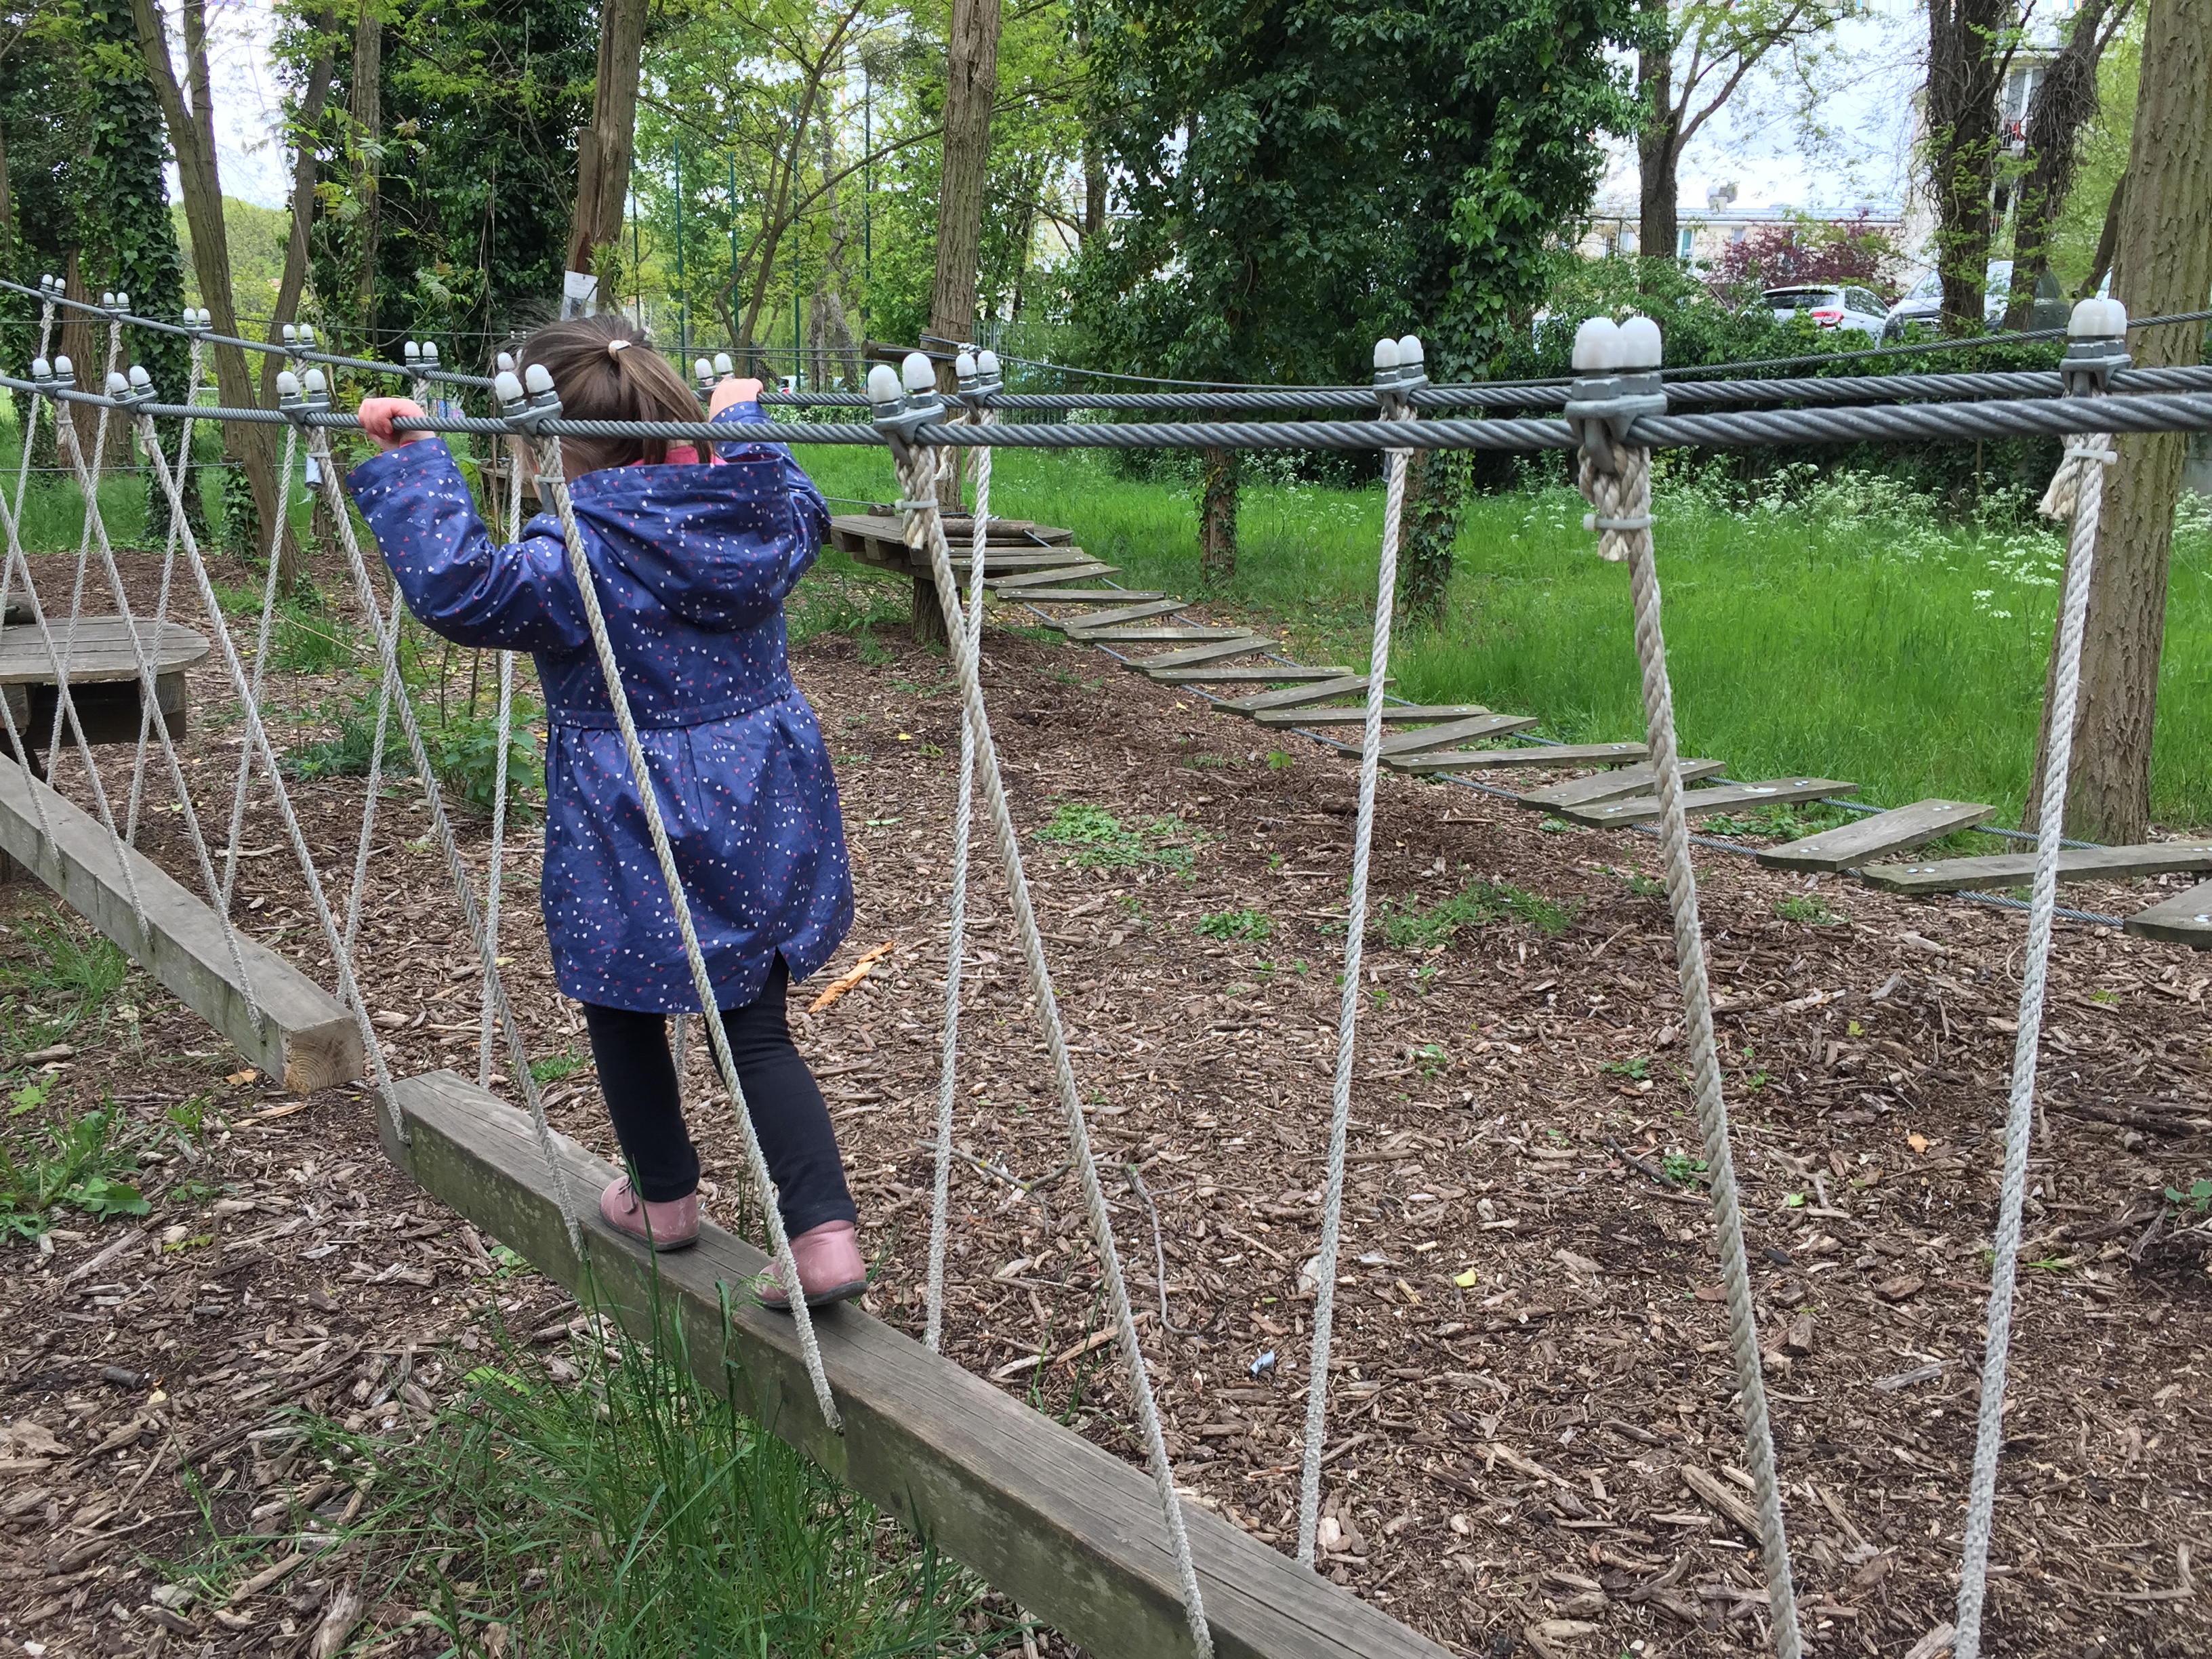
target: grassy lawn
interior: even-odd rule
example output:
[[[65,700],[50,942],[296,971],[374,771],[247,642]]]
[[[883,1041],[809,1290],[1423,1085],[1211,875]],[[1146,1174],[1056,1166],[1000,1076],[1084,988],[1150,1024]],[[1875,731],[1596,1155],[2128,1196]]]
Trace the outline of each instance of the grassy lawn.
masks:
[[[1737,778],[1808,773],[1856,781],[1866,800],[1887,806],[1931,795],[1994,803],[2014,823],[2028,781],[2063,544],[2058,530],[2026,517],[2018,500],[1992,499],[1977,520],[1943,522],[1926,501],[1864,476],[1825,478],[1810,465],[1747,500],[1668,457],[1656,511],[1670,655],[1685,751],[1723,759]],[[1478,498],[1462,534],[1446,625],[1401,635],[1393,656],[1399,692],[1423,702],[1468,701],[1542,716],[1544,733],[1573,741],[1636,738],[1643,731],[1625,568],[1598,561],[1575,492],[1533,473],[1521,489]],[[1259,484],[1243,495],[1239,577],[1219,596],[1283,629],[1302,659],[1364,665],[1381,490]],[[1120,581],[1195,596],[1200,591],[1191,493],[1179,485],[1125,481],[1097,453],[1015,453],[998,459],[994,505],[1003,513],[1073,526],[1083,547],[1124,568]],[[2212,823],[2212,514],[2186,499],[2176,538],[2154,771],[2154,813],[2162,825]],[[830,494],[884,501],[893,492],[887,460],[872,451],[807,449],[801,456]]]

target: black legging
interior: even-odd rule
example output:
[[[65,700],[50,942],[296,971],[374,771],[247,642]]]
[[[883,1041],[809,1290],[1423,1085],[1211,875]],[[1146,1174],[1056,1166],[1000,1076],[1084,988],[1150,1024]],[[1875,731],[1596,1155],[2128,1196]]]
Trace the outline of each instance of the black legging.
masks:
[[[794,1236],[826,1222],[857,1219],[825,1102],[808,1067],[792,1041],[786,1019],[787,969],[779,956],[759,997],[749,1006],[721,1011],[723,1024],[756,1132],[779,1194],[785,1228]],[[600,1083],[623,1152],[634,1171],[639,1196],[652,1203],[679,1200],[696,1189],[700,1162],[685,1126],[664,1015],[584,1005],[583,1011]]]

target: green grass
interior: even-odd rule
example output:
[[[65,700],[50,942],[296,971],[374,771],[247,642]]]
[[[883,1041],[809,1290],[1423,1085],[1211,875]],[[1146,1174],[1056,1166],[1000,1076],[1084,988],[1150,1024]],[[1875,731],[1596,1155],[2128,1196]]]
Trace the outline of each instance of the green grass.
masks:
[[[566,1048],[556,1054],[542,1055],[529,1061],[532,1078],[541,1085],[560,1081],[587,1067],[592,1062],[571,1048]]]
[[[112,1102],[82,1113],[48,1112],[53,1079],[41,1077],[9,1092],[4,1127],[0,1127],[0,1240],[38,1238],[53,1224],[57,1211],[68,1208],[97,1221],[148,1213],[150,1206],[138,1189],[137,1150],[146,1137]]]
[[[1051,823],[1032,833],[1037,840],[1072,849],[1066,861],[1074,866],[1109,870],[1154,866],[1187,872],[1194,866],[1196,845],[1205,837],[1172,817],[1155,817],[1126,826],[1103,808],[1089,803],[1061,802]]]
[[[1449,943],[1462,931],[1505,921],[1522,921],[1550,936],[1563,933],[1572,924],[1575,906],[1553,901],[1510,884],[1475,881],[1451,896],[1425,906],[1417,901],[1384,900],[1379,927],[1384,944],[1394,948],[1425,949]]]
[[[0,1032],[9,1050],[21,1052],[41,1048],[63,1039],[86,1024],[100,1018],[129,974],[129,959],[112,941],[56,908],[27,918],[16,926],[17,951],[0,961]]]
[[[1194,930],[1202,936],[1224,941],[1261,941],[1272,937],[1275,930],[1275,921],[1265,913],[1249,908],[1202,915],[1194,925]]]
[[[583,1341],[556,1367],[512,1343],[496,1342],[489,1362],[473,1364],[439,1414],[413,1436],[378,1438],[312,1415],[296,1418],[299,1442],[264,1447],[304,1487],[327,1475],[337,1483],[325,1514],[339,1512],[357,1488],[368,1498],[350,1523],[316,1517],[313,1524],[341,1537],[367,1607],[413,1609],[439,1640],[423,1651],[673,1659],[687,1655],[811,1655],[844,1659],[988,1650],[998,1644],[977,1632],[981,1587],[700,1383],[684,1358],[683,1334],[665,1317],[651,1347],[619,1338],[611,1358]],[[242,1535],[216,1527],[191,1556],[163,1570],[194,1604],[219,1606],[239,1583],[290,1547],[310,1516],[293,1513]],[[374,1616],[355,1636],[364,1647],[380,1628]]]
[[[1864,476],[1824,477],[1813,465],[1745,493],[1663,456],[1656,513],[1670,658],[1684,753],[1722,758],[1737,779],[1809,773],[1856,781],[1869,803],[1890,806],[1930,796],[1989,802],[2015,823],[2032,764],[2063,545],[2057,529],[2030,520],[2017,497],[1990,498],[1978,519],[1946,522],[1930,501]],[[1522,487],[1476,499],[1467,518],[1444,627],[1401,633],[1393,659],[1399,693],[1422,702],[1470,702],[1540,715],[1545,734],[1576,742],[1633,738],[1644,732],[1625,568],[1596,559],[1579,495],[1532,467]],[[1381,490],[1248,483],[1240,514],[1240,573],[1219,597],[1281,624],[1304,660],[1364,661],[1381,516]],[[1200,594],[1191,492],[1176,483],[1127,481],[1098,452],[1007,452],[996,459],[993,503],[1000,512],[1073,527],[1084,549],[1121,567],[1124,584]],[[2153,816],[2162,824],[2212,823],[2212,513],[2185,497],[2175,540],[2154,758]],[[895,495],[886,459],[872,450],[809,448],[802,458],[830,493],[881,501]]]

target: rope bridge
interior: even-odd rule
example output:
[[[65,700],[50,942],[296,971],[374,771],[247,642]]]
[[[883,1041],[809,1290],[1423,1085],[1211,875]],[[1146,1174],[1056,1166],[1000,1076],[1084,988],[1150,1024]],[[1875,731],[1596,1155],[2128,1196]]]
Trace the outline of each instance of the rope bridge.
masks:
[[[57,310],[70,305],[50,279],[40,321],[13,499],[0,489],[0,606],[20,601],[56,690],[43,735],[0,698],[14,762],[0,761],[0,842],[250,1054],[302,1090],[360,1079],[390,1155],[440,1196],[573,1287],[587,1283],[629,1317],[673,1297],[693,1338],[693,1361],[830,1468],[1099,1654],[1437,1654],[1439,1650],[1312,1573],[1328,1416],[1335,1264],[1340,1234],[1376,781],[1385,758],[1386,688],[1397,556],[1410,456],[1419,449],[1574,450],[1600,556],[1626,564],[1694,1101],[1710,1171],[1731,1352],[1776,1652],[1804,1652],[1765,1393],[1667,670],[1651,497],[1651,450],[1896,437],[2061,434],[2068,440],[2045,509],[2071,520],[1956,1629],[1933,1633],[1977,1659],[1998,1454],[2036,1061],[2061,852],[2059,830],[2105,467],[2115,432],[2212,429],[2212,371],[2127,368],[2125,315],[2110,301],[2078,307],[2056,374],[1877,377],[1855,395],[1919,400],[1854,404],[1844,392],[1828,407],[1670,414],[1659,336],[1648,319],[1594,319],[1578,335],[1559,417],[1467,420],[1465,388],[1431,388],[1418,338],[1380,342],[1372,387],[1081,398],[1091,409],[1176,406],[1259,413],[1316,404],[1375,418],[1028,426],[999,421],[1000,407],[1070,407],[1005,394],[990,353],[959,354],[958,394],[941,398],[927,356],[870,377],[871,420],[854,424],[576,422],[544,369],[457,375],[421,347],[399,365],[323,353],[301,330],[278,345],[217,337],[198,313],[162,322],[109,295],[104,392],[86,391],[66,357],[48,361]],[[787,1320],[733,1304],[724,1289],[774,1260],[787,1285],[796,1267],[720,1021],[703,1021],[714,1069],[736,1115],[768,1255],[710,1229],[702,1249],[683,1261],[650,1261],[611,1233],[579,1197],[607,1176],[580,1147],[556,1134],[498,946],[507,758],[515,710],[513,653],[498,653],[497,771],[488,869],[471,868],[405,673],[397,587],[376,576],[343,494],[329,434],[359,423],[332,404],[328,372],[404,376],[417,386],[445,386],[486,406],[396,424],[521,445],[559,532],[702,1008],[713,993],[562,465],[564,437],[866,444],[887,448],[907,544],[927,560],[963,706],[923,1342],[843,1309],[817,1323],[796,1297]],[[998,447],[1323,447],[1380,450],[1385,458],[1376,616],[1359,742],[1358,776],[1294,1562],[1188,1509],[1176,1485],[979,678],[990,556],[991,458]],[[945,1310],[945,1268],[974,797],[978,787],[1101,1270],[1148,1479],[937,1356]],[[319,865],[265,714],[283,526],[301,470],[319,491],[371,640],[377,681],[368,779],[350,865]],[[394,715],[479,988],[474,1085],[452,1072],[401,1078],[363,992],[358,963]],[[184,483],[196,422],[275,422],[285,428],[278,507],[251,650],[235,635],[193,526]],[[198,599],[244,738],[226,796],[198,801],[161,695],[162,651],[180,584]],[[335,997],[241,932],[234,922],[249,797],[272,808],[336,982]],[[156,599],[141,623],[100,507],[112,423],[131,433],[169,511]],[[65,606],[37,589],[21,535],[33,437],[42,419],[82,499],[85,520]],[[139,698],[127,776],[111,786],[78,712],[88,641],[119,651]],[[284,354],[272,410],[200,406],[204,350],[213,343]],[[191,342],[188,384],[178,404],[161,403],[142,368],[125,367],[130,328],[183,332]],[[140,852],[149,773],[158,767],[173,802],[196,891]],[[962,592],[938,489],[960,448],[978,452],[966,590]],[[1738,404],[1801,397],[1804,383],[1699,386],[1700,400]],[[520,530],[522,474],[491,518]],[[489,1093],[502,1051],[520,1112]],[[73,747],[89,811],[59,786]],[[173,454],[157,422],[182,421]]]

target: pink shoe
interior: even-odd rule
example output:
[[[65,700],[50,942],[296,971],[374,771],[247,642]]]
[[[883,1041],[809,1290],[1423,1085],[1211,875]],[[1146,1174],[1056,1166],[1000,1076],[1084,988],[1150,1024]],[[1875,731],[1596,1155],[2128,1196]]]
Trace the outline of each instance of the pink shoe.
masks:
[[[617,1231],[647,1244],[654,1252],[668,1252],[690,1248],[698,1242],[699,1209],[696,1192],[679,1200],[663,1202],[640,1201],[626,1176],[605,1188],[599,1206],[603,1218]]]
[[[869,1287],[866,1267],[857,1244],[857,1230],[854,1222],[833,1221],[815,1227],[789,1241],[809,1308],[817,1308],[859,1297]],[[780,1278],[780,1264],[773,1262],[755,1283],[763,1305],[777,1310],[787,1310],[790,1300]]]

